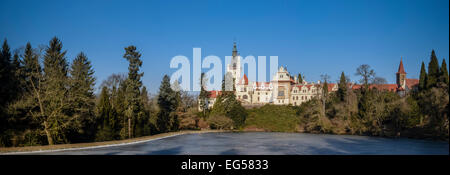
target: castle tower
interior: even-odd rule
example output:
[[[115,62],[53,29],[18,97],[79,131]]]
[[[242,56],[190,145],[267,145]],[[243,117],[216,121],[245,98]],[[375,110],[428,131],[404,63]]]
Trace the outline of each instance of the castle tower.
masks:
[[[233,46],[232,53],[232,57],[231,62],[227,67],[227,72],[230,72],[235,80],[235,84],[236,83],[240,80],[241,72],[241,67],[240,56],[237,51],[236,43],[235,41]]]
[[[400,88],[400,87],[404,89],[406,89],[406,73],[403,66],[402,57],[400,63],[398,70],[398,72],[396,74],[396,82],[398,87]]]
[[[273,103],[276,104],[286,104],[286,105],[290,103],[290,99],[291,81],[290,76],[286,68],[282,66],[281,66],[273,77],[272,82],[274,88],[273,95]]]

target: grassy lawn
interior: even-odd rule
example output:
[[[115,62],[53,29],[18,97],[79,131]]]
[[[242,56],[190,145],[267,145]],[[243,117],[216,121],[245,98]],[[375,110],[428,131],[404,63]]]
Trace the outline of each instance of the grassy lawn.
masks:
[[[256,108],[248,110],[249,114],[246,120],[244,129],[247,128],[257,128],[261,130],[275,132],[294,132],[298,130],[297,128],[300,121],[295,111],[292,107],[288,106],[265,105],[260,108]]]

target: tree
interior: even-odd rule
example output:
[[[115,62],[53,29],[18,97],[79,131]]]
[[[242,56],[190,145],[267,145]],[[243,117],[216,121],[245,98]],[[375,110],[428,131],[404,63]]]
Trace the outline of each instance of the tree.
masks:
[[[449,76],[446,63],[445,59],[443,59],[440,70],[440,76],[439,81],[444,83],[448,85],[449,83]]]
[[[248,115],[245,109],[241,104],[240,101],[236,100],[236,97],[234,93],[235,90],[234,81],[232,78],[231,74],[227,73],[223,79],[222,82],[222,92],[217,98],[211,111],[211,116],[225,116],[233,120],[233,125],[237,128],[241,127],[244,125],[247,115]],[[225,89],[226,83],[230,83],[233,87],[233,91],[226,91]]]
[[[6,113],[6,105],[7,105],[13,100],[11,99],[15,96],[12,96],[14,79],[11,62],[11,54],[9,46],[6,39],[5,39],[3,43],[2,48],[0,54],[0,81],[2,85],[0,87],[0,145],[6,145],[8,141],[7,137],[4,133],[6,130],[8,126],[8,116]]]
[[[427,87],[427,88],[436,87],[437,83],[438,82],[440,73],[438,61],[434,50],[432,50],[430,61],[428,66]]]
[[[48,138],[53,139],[48,136],[46,141],[45,137],[41,139],[40,135],[42,135],[42,126],[45,119],[45,110],[43,84],[43,76],[41,66],[39,62],[40,55],[43,50],[34,50],[29,42],[27,44],[24,51],[23,58],[23,65],[24,87],[23,98],[19,100],[19,103],[22,103],[21,110],[26,111],[21,117],[25,117],[28,121],[27,124],[32,133],[36,133],[35,137],[29,140],[35,140],[34,144],[35,143],[50,143]]]
[[[375,77],[375,73],[373,69],[371,69],[369,65],[365,64],[362,65],[358,67],[355,75],[361,76],[363,78],[359,81],[364,85],[364,87],[366,90],[369,86],[369,84],[374,77]]]
[[[363,64],[357,68],[356,75],[358,75],[362,77],[360,81],[363,85],[363,86],[360,91],[361,94],[358,103],[358,107],[359,111],[358,111],[360,119],[361,118],[365,118],[369,114],[372,104],[371,98],[372,94],[369,88],[369,83],[374,79],[375,75],[375,73],[373,69],[371,69],[369,65],[365,64]]]
[[[165,132],[169,131],[172,126],[171,119],[174,115],[175,114],[171,113],[175,111],[177,107],[177,103],[176,94],[171,87],[170,83],[170,79],[168,75],[165,75],[162,81],[159,89],[158,102],[157,102],[160,109],[157,120],[157,126],[160,132]]]
[[[303,84],[303,78],[300,72],[298,75],[298,82],[301,84]]]
[[[385,78],[381,77],[374,77],[372,81],[372,84],[379,85],[386,84],[387,82],[387,80]]]
[[[83,52],[80,52],[77,56],[73,61],[70,71],[70,89],[69,94],[70,110],[72,111],[71,116],[78,122],[75,122],[79,125],[76,129],[73,134],[75,134],[73,139],[79,139],[80,134],[84,136],[83,140],[88,140],[90,136],[92,136],[96,128],[93,125],[95,121],[94,117],[95,97],[93,91],[95,84],[94,71],[92,68],[91,63]]]
[[[125,102],[126,102],[125,106],[128,108],[124,111],[128,121],[128,138],[130,138],[134,135],[133,131],[135,127],[135,122],[131,123],[139,117],[143,115],[143,107],[140,98],[140,90],[142,86],[141,78],[143,75],[143,73],[139,73],[139,70],[142,65],[142,61],[140,60],[141,54],[136,51],[136,46],[130,46],[125,48],[126,52],[123,57],[129,62],[128,73],[128,77],[126,81]]]
[[[76,121],[66,114],[69,109],[68,94],[68,75],[67,77],[68,69],[68,65],[65,57],[66,51],[62,51],[62,42],[57,38],[55,37],[49,41],[49,45],[45,52],[44,58],[43,79],[43,95],[42,102],[44,107],[41,115],[45,131],[50,145],[54,144],[55,142],[62,143],[67,143],[66,132],[69,128],[73,127],[72,123]]]
[[[326,105],[329,91],[328,90],[328,81],[330,78],[330,76],[326,74],[322,75],[321,74],[321,78],[323,81],[324,82],[322,86],[322,94],[321,98],[322,104],[322,115],[325,116],[326,114]]]
[[[115,121],[114,116],[114,112],[112,106],[110,102],[110,96],[108,88],[104,85],[100,94],[99,101],[96,107],[96,119],[97,131],[95,139],[97,141],[102,141],[113,140],[115,135],[114,128]]]
[[[16,100],[20,98],[24,90],[24,75],[22,61],[19,56],[19,54],[17,50],[16,51],[14,54],[11,66],[12,66],[11,69],[13,77],[12,78],[12,88],[13,94],[12,100]]]
[[[339,81],[337,94],[339,99],[341,100],[339,101],[344,101],[347,94],[347,83],[346,78],[344,72],[342,72],[340,77],[340,81]]]
[[[2,108],[6,106],[12,99],[13,98],[12,93],[13,89],[12,89],[14,81],[14,75],[13,66],[11,63],[11,54],[9,46],[6,39],[5,39],[3,43],[2,48],[0,54],[0,81],[2,84],[2,86],[0,86],[0,108]]]
[[[322,90],[323,92],[324,97],[327,97],[328,95],[328,82],[330,78],[330,76],[326,74],[322,75],[321,74],[321,78],[324,83],[323,84]]]
[[[140,136],[149,135],[151,131],[150,114],[150,104],[149,106],[150,101],[148,96],[148,92],[146,86],[143,86],[141,89],[140,98],[142,106],[143,107],[142,110],[143,115],[139,115],[136,122],[136,136]]]
[[[207,81],[205,75],[205,73],[201,73],[201,79],[200,83],[201,89],[199,96],[199,102],[200,108],[203,112],[203,116],[206,116],[206,113],[208,109],[208,101],[210,94],[210,92],[205,89],[205,82]]]
[[[125,109],[127,108],[125,104],[125,95],[127,75],[125,73],[121,74],[112,74],[105,80],[101,83],[100,87],[107,87],[110,92],[110,101],[112,109],[114,113],[113,118],[110,123],[112,130],[114,133],[114,139],[123,138],[121,139],[128,138],[127,128],[128,122],[127,124],[127,119],[125,115]]]
[[[424,90],[426,87],[427,73],[425,69],[425,65],[424,62],[422,62],[421,67],[420,73],[419,86],[418,85],[419,90]]]

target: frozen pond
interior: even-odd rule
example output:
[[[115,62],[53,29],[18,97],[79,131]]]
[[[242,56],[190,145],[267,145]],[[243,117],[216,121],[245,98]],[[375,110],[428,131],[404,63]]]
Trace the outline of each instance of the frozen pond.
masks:
[[[64,155],[68,154],[81,155],[89,154],[100,155],[153,155],[157,154],[161,155],[227,155],[231,154],[258,155],[349,155],[425,155],[435,154],[449,155],[449,143],[444,141],[415,140],[403,138],[397,139],[375,137],[340,135],[309,134],[299,133],[282,133],[260,132],[244,132],[242,133],[213,133],[191,134],[180,135],[146,142],[128,145],[99,148],[76,150],[39,153],[33,154],[49,154]]]

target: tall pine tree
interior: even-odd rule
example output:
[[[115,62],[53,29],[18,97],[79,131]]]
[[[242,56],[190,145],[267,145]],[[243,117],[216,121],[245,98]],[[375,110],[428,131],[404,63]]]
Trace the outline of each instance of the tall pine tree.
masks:
[[[432,50],[430,61],[428,65],[427,85],[427,88],[436,87],[439,77],[440,73],[438,61],[434,50]]]
[[[159,132],[165,132],[169,131],[172,127],[172,125],[171,121],[173,121],[171,118],[175,115],[171,112],[174,112],[176,110],[177,106],[177,101],[176,92],[171,88],[170,79],[168,75],[165,75],[160,85],[158,99],[157,99],[160,110],[158,114],[157,122],[157,126],[159,130]]]
[[[448,85],[449,83],[449,76],[448,72],[445,58],[444,58],[441,65],[440,72],[440,77],[439,81],[444,83]]]
[[[11,52],[8,44],[6,38],[3,43],[2,48],[0,54],[0,81],[2,84],[0,87],[0,110],[6,108],[6,105],[11,102],[12,98],[15,97],[11,94],[13,94],[14,80],[14,75],[13,64],[11,64]]]
[[[2,48],[0,54],[0,80],[1,84],[0,89],[0,146],[8,146],[9,142],[9,138],[5,133],[8,127],[8,115],[6,110],[7,106],[12,100],[13,96],[12,95],[13,90],[12,88],[14,83],[12,67],[11,60],[11,54],[9,46],[6,39],[5,39],[3,43]]]
[[[73,61],[70,71],[70,83],[69,100],[70,104],[71,116],[76,120],[78,125],[72,133],[73,134],[71,140],[82,141],[90,140],[94,134],[96,128],[95,128],[94,124],[95,120],[94,116],[95,98],[93,90],[95,85],[94,71],[92,68],[91,63],[83,52],[80,52],[77,56]]]
[[[115,122],[115,114],[112,107],[110,100],[110,94],[108,88],[104,85],[100,94],[99,100],[96,107],[96,119],[97,131],[95,139],[97,141],[104,141],[116,139],[115,138],[114,126]]]
[[[419,90],[423,90],[426,89],[427,71],[426,73],[425,66],[424,62],[422,62],[421,66],[420,75],[419,84],[418,86]]]
[[[128,125],[127,132],[128,130],[128,138],[132,138],[134,134],[135,124],[135,120],[140,116],[144,115],[143,110],[143,106],[140,99],[140,90],[142,86],[141,78],[143,75],[143,73],[139,73],[139,70],[142,65],[142,61],[140,60],[141,54],[137,51],[135,46],[130,46],[125,48],[126,52],[123,57],[129,62],[128,73],[128,77],[126,81],[125,100],[126,104],[125,115],[127,117]]]
[[[303,84],[303,78],[300,72],[298,75],[298,82],[301,84]]]
[[[49,43],[49,45],[45,52],[44,59],[44,66],[43,70],[44,74],[44,82],[42,83],[44,91],[43,102],[45,107],[44,111],[43,120],[44,129],[47,136],[49,144],[51,145],[55,143],[68,143],[66,132],[74,125],[72,125],[75,121],[70,118],[67,113],[70,107],[68,100],[68,71],[68,66],[65,55],[67,52],[62,50],[62,43],[58,38],[54,37]]]
[[[344,72],[342,72],[340,77],[340,81],[339,81],[337,94],[339,99],[342,101],[344,101],[347,94],[347,85],[346,78]]]

